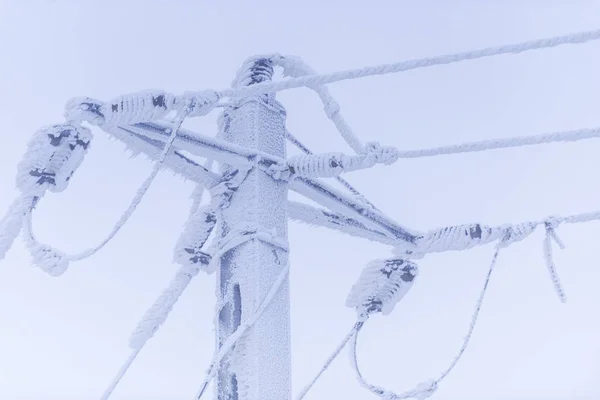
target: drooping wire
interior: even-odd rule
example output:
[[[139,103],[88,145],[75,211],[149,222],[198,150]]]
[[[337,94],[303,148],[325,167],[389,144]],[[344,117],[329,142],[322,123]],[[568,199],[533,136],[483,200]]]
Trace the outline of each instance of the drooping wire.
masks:
[[[451,372],[456,366],[466,350],[468,346],[478,319],[489,284],[493,272],[496,265],[500,249],[508,245],[509,242],[502,241],[496,248],[482,289],[478,298],[468,331],[458,352],[448,367],[443,371],[439,377],[434,380],[420,384],[415,388],[400,394],[396,394],[387,390],[371,384],[365,380],[359,368],[356,353],[358,335],[362,326],[355,330],[351,346],[351,358],[356,375],[361,385],[368,389],[373,393],[387,400],[401,400],[413,398],[420,399],[425,399],[434,393],[438,386]]]
[[[118,385],[133,363],[137,357],[137,356],[143,347],[139,347],[141,348],[134,349],[130,354],[106,389],[100,398],[101,400],[105,400],[109,399],[117,385]]]
[[[535,50],[546,49],[569,44],[580,44],[600,40],[600,29],[597,30],[587,31],[529,41],[519,43],[481,49],[458,53],[405,61],[342,71],[326,74],[311,75],[279,81],[263,82],[250,86],[226,89],[219,92],[221,97],[238,97],[250,96],[262,93],[276,92],[295,88],[315,86],[364,77],[397,73],[420,68],[442,65],[500,55],[521,53]]]
[[[61,262],[66,263],[83,260],[95,254],[111,241],[126,223],[138,206],[158,174],[163,165],[165,160],[172,148],[178,132],[189,112],[189,108],[183,107],[178,113],[173,122],[173,128],[171,128],[171,133],[158,159],[154,164],[151,172],[138,190],[128,206],[114,226],[110,233],[96,246],[87,250],[71,255],[65,253],[37,241],[31,230],[31,223],[27,224],[26,229],[26,240],[30,249],[33,254],[42,252],[48,254],[52,254],[52,257],[44,257],[43,260],[49,260],[57,259],[56,254],[60,254],[60,258]],[[45,266],[44,269],[53,270],[56,266],[50,264]]]
[[[108,238],[103,241],[100,245],[93,249],[79,254],[87,254],[91,255],[100,249],[116,234],[136,208],[143,196],[158,173],[162,164],[166,158],[177,135],[177,133],[184,121],[188,113],[188,108],[183,108],[178,114],[174,121],[171,134],[157,162],[156,162],[150,175],[143,184],[132,201],[129,207],[118,222]],[[102,395],[101,400],[107,400],[111,395],[136,358],[139,353],[144,346],[143,345],[135,348],[118,372]],[[72,260],[78,258],[69,258]]]

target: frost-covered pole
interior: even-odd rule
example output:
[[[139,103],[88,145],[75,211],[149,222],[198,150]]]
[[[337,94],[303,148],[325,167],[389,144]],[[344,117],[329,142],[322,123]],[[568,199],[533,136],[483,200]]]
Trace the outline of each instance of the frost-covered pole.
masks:
[[[221,259],[218,282],[222,302],[217,324],[217,338],[219,348],[228,337],[256,311],[288,261],[287,248],[287,182],[278,181],[257,168],[253,168],[232,195],[229,206],[222,209],[220,232],[221,246],[236,240],[235,236],[254,235],[255,239],[249,240],[225,253]],[[289,400],[291,396],[290,316],[289,283],[287,278],[266,311],[237,344],[234,350],[221,364],[217,381],[216,400]],[[282,158],[286,157],[285,110],[275,99],[274,94],[239,99],[234,106],[224,111],[222,138],[233,143],[275,155]],[[237,85],[249,85],[272,79],[273,69],[268,60],[256,58],[244,64],[236,80]],[[235,166],[223,165],[225,171],[235,171]]]

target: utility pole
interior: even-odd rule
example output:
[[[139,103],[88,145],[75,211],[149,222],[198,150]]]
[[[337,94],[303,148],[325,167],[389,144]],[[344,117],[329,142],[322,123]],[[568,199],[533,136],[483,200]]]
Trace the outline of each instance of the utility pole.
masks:
[[[270,306],[237,344],[234,350],[222,361],[217,379],[216,400],[287,400],[291,398],[290,309],[289,281],[286,279]],[[256,237],[222,254],[218,279],[219,290],[222,300],[217,326],[217,344],[220,348],[227,338],[256,311],[277,277],[288,262],[288,254],[286,249]],[[287,243],[287,182],[274,179],[258,168],[253,168],[234,193],[229,206],[223,209],[220,221],[220,246],[227,235],[238,229],[268,233],[283,243]],[[286,159],[285,110],[275,99],[274,93],[239,99],[224,112],[222,139],[249,149],[257,150]],[[244,65],[238,76],[237,85],[249,85],[272,79],[273,67],[267,59],[257,59]],[[221,163],[222,170],[232,172],[236,167]]]

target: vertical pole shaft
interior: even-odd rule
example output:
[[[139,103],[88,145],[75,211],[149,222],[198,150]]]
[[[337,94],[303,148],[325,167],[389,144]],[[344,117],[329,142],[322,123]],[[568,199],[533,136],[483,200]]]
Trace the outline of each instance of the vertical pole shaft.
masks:
[[[262,316],[242,338],[228,357],[222,362],[217,379],[216,400],[289,400],[291,395],[290,314],[289,283],[287,278],[269,307]],[[288,251],[258,239],[253,239],[225,253],[221,259],[218,282],[223,305],[218,317],[217,340],[219,346],[258,309],[277,277],[288,261]],[[223,209],[220,230],[222,239],[239,229],[254,227],[259,231],[266,232],[287,243],[287,183],[276,180],[254,167],[232,196],[229,206]],[[236,144],[286,158],[285,109],[275,100],[274,93],[241,99],[224,112],[222,138]],[[272,79],[273,68],[268,60],[258,59],[244,65],[238,74],[237,85],[248,85]],[[223,171],[235,170],[235,166],[223,165]]]

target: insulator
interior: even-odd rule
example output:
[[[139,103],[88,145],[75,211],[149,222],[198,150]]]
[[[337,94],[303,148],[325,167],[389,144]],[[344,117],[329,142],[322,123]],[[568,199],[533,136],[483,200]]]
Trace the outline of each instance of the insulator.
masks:
[[[389,314],[397,303],[401,300],[412,286],[414,280],[418,274],[418,268],[416,264],[410,261],[400,258],[392,258],[381,260],[375,260],[369,263],[364,269],[358,281],[351,290],[346,302],[346,306],[356,308],[358,315],[368,315],[373,313],[380,312],[385,315]]]
[[[156,121],[163,118],[168,114],[175,109],[176,97],[163,91],[143,91],[136,93],[121,96],[101,106],[100,111],[104,117],[104,123],[113,126],[131,125],[136,123]]]
[[[236,75],[236,77],[233,82],[233,87],[246,86],[262,82],[271,80],[274,72],[272,60],[270,56],[255,56],[246,60]]]
[[[40,188],[47,188],[53,192],[62,192],[66,187],[74,172],[80,165],[89,146],[92,135],[89,129],[82,127],[76,127],[69,125],[55,125],[51,127],[43,128],[36,133],[30,141],[25,155],[18,168],[17,179],[17,186],[23,193]]]
[[[207,267],[210,262],[211,256],[202,250],[212,231],[216,223],[216,215],[213,208],[207,205],[199,208],[186,224],[183,232],[179,239],[175,249],[175,261],[182,265],[186,265],[201,264]]]
[[[335,177],[340,175],[345,169],[347,162],[352,158],[340,153],[325,153],[327,154],[309,155],[302,155],[289,158],[287,165],[291,173],[297,176],[304,177]]]

